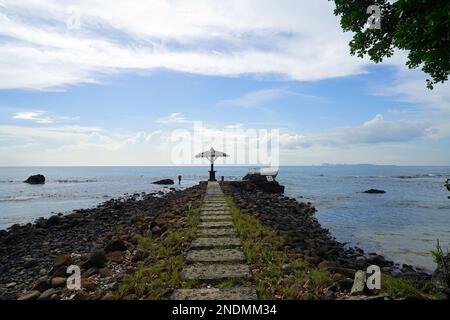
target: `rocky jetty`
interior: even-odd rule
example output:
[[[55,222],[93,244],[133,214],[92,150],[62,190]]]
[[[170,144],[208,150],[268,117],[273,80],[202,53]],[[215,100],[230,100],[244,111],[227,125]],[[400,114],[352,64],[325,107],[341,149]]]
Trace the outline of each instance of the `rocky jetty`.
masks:
[[[258,217],[263,224],[276,230],[284,238],[287,249],[295,251],[297,257],[303,259],[313,266],[319,267],[338,275],[339,280],[333,289],[346,288],[350,291],[354,283],[355,275],[358,270],[364,270],[371,265],[378,265],[384,273],[402,277],[413,281],[422,283],[430,279],[430,275],[420,269],[407,265],[400,265],[388,260],[376,253],[365,253],[361,248],[350,248],[335,240],[327,229],[323,228],[315,217],[316,210],[310,202],[305,203],[279,194],[266,193],[262,188],[255,188],[255,185],[248,181],[240,182],[225,182],[221,184],[225,193],[233,197],[236,204],[242,212]]]
[[[47,219],[38,219],[35,224],[15,225],[8,229],[0,231],[0,299],[42,300],[55,299],[113,299],[113,293],[124,274],[133,270],[142,263],[152,263],[146,260],[148,253],[138,249],[139,237],[151,235],[153,238],[164,237],[169,229],[186,224],[186,211],[192,206],[200,205],[205,186],[200,185],[185,190],[164,193],[136,194],[108,201],[93,209],[79,210],[67,215],[55,215]],[[74,292],[66,289],[67,266],[74,264],[81,267],[82,281],[81,279],[82,290]]]
[[[108,201],[93,209],[79,210],[67,215],[57,214],[47,219],[40,218],[33,224],[15,225],[8,229],[0,231],[0,299],[41,300],[94,299],[110,300],[116,298],[119,287],[126,275],[132,274],[141,267],[155,264],[154,257],[139,245],[141,239],[155,239],[164,243],[170,230],[188,228],[188,209],[201,207],[207,185],[203,183],[197,186],[180,191],[135,194]],[[266,190],[265,185],[259,185],[252,181],[237,182],[222,182],[221,187],[225,194],[232,197],[241,212],[258,218],[262,224],[275,230],[283,236],[286,252],[316,268],[328,271],[332,276],[333,280],[324,293],[327,299],[347,298],[358,299],[383,299],[379,295],[367,292],[364,282],[366,268],[371,265],[378,265],[383,273],[408,279],[420,284],[431,279],[430,275],[411,266],[396,264],[375,253],[366,253],[360,248],[349,248],[335,240],[326,229],[322,228],[315,216],[316,209],[309,203],[302,202]],[[211,241],[207,246],[214,245],[214,237],[229,238],[235,234],[230,217],[217,217],[218,213],[213,211],[212,216],[202,217],[197,234],[201,237],[192,243],[192,247],[203,248],[205,239]],[[69,290],[66,285],[70,274],[68,267],[75,265],[81,269],[81,290]],[[447,272],[448,256],[439,271],[435,273],[434,279],[448,286]],[[219,204],[215,198],[208,205],[215,210],[225,202],[223,198]],[[205,259],[197,252],[186,256],[188,260]],[[242,259],[242,254],[230,251],[234,259]],[[138,298],[130,293],[125,299]],[[287,265],[283,269],[288,271],[291,266]],[[230,247],[235,240],[230,239]]]
[[[26,183],[35,185],[40,184],[45,184],[46,179],[44,175],[40,174],[31,176],[26,180],[23,182]]]

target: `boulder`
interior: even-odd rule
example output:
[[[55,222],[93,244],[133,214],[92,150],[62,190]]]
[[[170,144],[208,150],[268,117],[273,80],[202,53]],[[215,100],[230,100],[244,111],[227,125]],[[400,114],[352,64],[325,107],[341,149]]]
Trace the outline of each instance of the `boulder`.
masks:
[[[166,185],[173,185],[174,183],[175,182],[171,179],[165,179],[157,181],[156,181],[151,184]]]
[[[51,226],[58,225],[61,221],[61,220],[60,216],[56,215],[54,215],[50,217],[47,221],[47,226]]]
[[[156,235],[160,235],[162,233],[162,229],[158,226],[157,225],[155,226],[151,229],[152,234]]]
[[[385,194],[386,192],[387,191],[376,189],[371,189],[364,191],[364,193],[371,194]]]
[[[43,292],[50,288],[52,286],[47,278],[48,277],[40,277],[42,278],[38,279],[33,288],[33,291],[36,291]]]
[[[66,278],[62,277],[53,277],[51,281],[51,286],[54,288],[60,287],[64,287],[65,286],[67,281]]]
[[[105,250],[106,253],[117,251],[126,251],[127,249],[126,245],[125,244],[122,240],[118,239],[116,239],[111,241],[106,245]]]
[[[271,194],[282,194],[285,190],[285,186],[281,185],[276,181],[269,181],[263,176],[257,175],[253,175],[251,179],[246,180],[242,181],[234,181],[230,183],[230,184],[239,188],[250,192],[261,191]]]
[[[149,256],[149,252],[145,250],[139,249],[135,252],[135,253],[132,258],[132,262],[138,262],[144,260]]]
[[[49,300],[50,298],[56,291],[54,288],[51,288],[45,291],[39,296],[38,300]]]
[[[116,251],[108,253],[106,257],[108,261],[115,262],[115,263],[119,263],[123,262],[124,256],[122,251]]]
[[[55,256],[54,266],[57,267],[66,266],[70,266],[72,263],[72,259],[70,255],[60,255],[56,257]]]
[[[19,297],[18,300],[26,301],[27,300],[35,300],[39,298],[40,296],[40,292],[36,290],[29,292]]]
[[[40,174],[36,175],[34,175],[29,177],[28,179],[24,181],[24,183],[33,184],[33,185],[38,184],[45,184],[45,180],[46,180],[44,176]]]
[[[113,293],[112,292],[108,292],[100,299],[103,300],[108,301],[112,300],[115,300],[115,297]]]
[[[104,251],[102,249],[91,254],[88,260],[84,263],[82,267],[86,270],[90,268],[100,268],[104,267],[107,261],[106,255]]]

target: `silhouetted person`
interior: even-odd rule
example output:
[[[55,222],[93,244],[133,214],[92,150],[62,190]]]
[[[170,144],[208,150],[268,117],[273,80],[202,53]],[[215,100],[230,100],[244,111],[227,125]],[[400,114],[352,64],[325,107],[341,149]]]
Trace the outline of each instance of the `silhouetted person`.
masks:
[[[178,176],[179,186],[181,184],[182,176],[180,175]]]

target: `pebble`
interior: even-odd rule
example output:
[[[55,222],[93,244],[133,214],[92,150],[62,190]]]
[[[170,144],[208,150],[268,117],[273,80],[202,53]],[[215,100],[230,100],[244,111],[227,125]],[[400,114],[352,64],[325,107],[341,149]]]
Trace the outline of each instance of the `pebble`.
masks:
[[[53,288],[62,287],[66,285],[66,278],[60,277],[55,277],[51,279],[51,284]]]

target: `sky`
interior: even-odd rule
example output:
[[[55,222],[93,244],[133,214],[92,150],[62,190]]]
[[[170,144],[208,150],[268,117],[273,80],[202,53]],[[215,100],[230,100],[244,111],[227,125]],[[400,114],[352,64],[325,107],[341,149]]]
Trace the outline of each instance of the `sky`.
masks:
[[[341,32],[339,18],[333,15],[334,3],[328,1],[270,0],[182,0],[121,1],[105,0],[76,1],[24,0],[20,1],[0,0],[0,166],[51,166],[116,165],[143,166],[193,164],[193,155],[212,146],[231,154],[245,154],[247,148],[267,145],[278,148],[274,154],[282,165],[357,164],[361,163],[406,165],[450,165],[450,84],[440,84],[432,91],[425,88],[427,76],[419,70],[409,70],[405,65],[407,53],[399,52],[379,65],[350,55],[348,44],[353,34]],[[251,156],[232,160],[231,164],[270,164],[262,156],[254,160]],[[234,147],[232,142],[249,135],[248,144]]]

